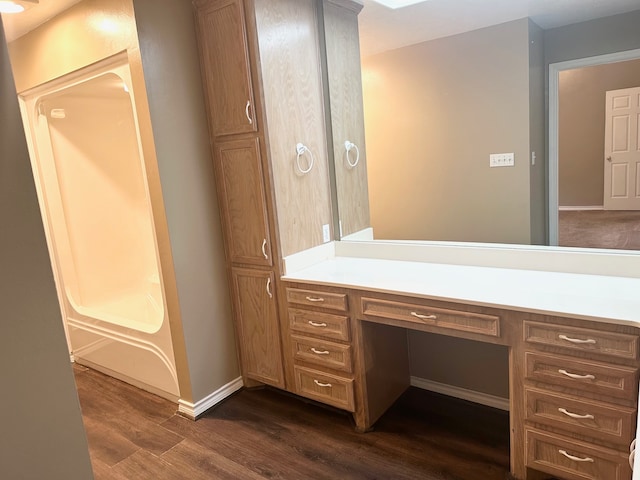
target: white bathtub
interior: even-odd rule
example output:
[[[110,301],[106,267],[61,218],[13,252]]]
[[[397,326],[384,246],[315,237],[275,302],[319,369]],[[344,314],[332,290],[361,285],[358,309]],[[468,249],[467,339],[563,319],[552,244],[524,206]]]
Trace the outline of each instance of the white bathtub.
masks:
[[[34,173],[71,355],[76,360],[175,401],[180,397],[154,226],[128,65],[126,55],[122,54],[28,91],[20,95]]]

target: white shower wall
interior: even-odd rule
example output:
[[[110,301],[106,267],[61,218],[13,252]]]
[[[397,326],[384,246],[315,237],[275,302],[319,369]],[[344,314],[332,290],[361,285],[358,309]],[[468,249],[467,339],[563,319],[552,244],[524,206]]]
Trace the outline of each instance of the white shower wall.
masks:
[[[47,232],[70,349],[75,360],[177,401],[179,391],[153,221],[126,55],[120,55],[27,92],[22,97],[30,139],[31,155]]]

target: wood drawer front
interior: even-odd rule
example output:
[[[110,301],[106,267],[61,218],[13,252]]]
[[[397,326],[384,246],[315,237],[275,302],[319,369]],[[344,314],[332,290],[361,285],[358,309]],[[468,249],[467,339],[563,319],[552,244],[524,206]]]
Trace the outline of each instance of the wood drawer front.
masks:
[[[526,378],[533,380],[603,395],[635,401],[638,391],[637,369],[629,367],[615,366],[589,360],[579,360],[575,358],[540,353],[526,352],[525,357]]]
[[[367,298],[363,297],[361,301],[362,311],[365,316],[392,319],[468,332],[498,337],[500,336],[500,316],[431,307],[423,305]]]
[[[292,346],[294,359],[349,373],[352,373],[352,359],[351,346],[326,341],[309,337],[305,337],[292,335]]]
[[[293,288],[287,288],[286,291],[288,302],[292,304],[311,306],[334,310],[345,312],[347,311],[347,295],[345,294],[331,293],[313,290],[308,290]]]
[[[317,335],[326,338],[346,341],[350,341],[350,326],[349,317],[293,308],[288,308],[290,329],[295,332]]]
[[[539,424],[563,429],[569,432],[596,438],[625,446],[630,445],[635,433],[635,410],[632,409],[550,392],[536,389],[525,388],[526,406],[526,419]]]
[[[299,366],[294,367],[296,387],[296,392],[298,394],[351,412],[355,412],[353,379],[340,377]]]
[[[565,348],[578,351],[585,351],[625,359],[637,359],[638,337],[634,335],[601,331],[575,327],[568,327],[560,325],[524,321],[524,338],[526,342]]]
[[[526,466],[550,474],[555,475],[564,480],[631,480],[631,472],[628,461],[628,454],[555,435],[527,428],[525,436],[526,440]]]

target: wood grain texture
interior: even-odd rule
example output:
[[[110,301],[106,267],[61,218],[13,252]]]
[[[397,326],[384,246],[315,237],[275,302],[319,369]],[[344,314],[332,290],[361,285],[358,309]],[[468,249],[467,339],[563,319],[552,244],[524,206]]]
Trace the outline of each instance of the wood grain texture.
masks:
[[[342,236],[350,235],[371,226],[370,221],[363,105],[357,13],[347,1],[341,6],[331,2],[325,2],[323,10],[324,14],[325,44],[328,74],[328,86],[335,168],[335,175],[339,216]],[[360,154],[358,164],[353,168],[347,163],[345,141],[350,141],[357,146]],[[350,162],[354,163],[356,159],[355,153],[352,149]]]
[[[322,86],[321,79],[318,38],[318,24],[315,2],[311,0],[255,0],[255,14],[258,36],[265,113],[267,121],[267,133],[282,255],[287,256],[323,243],[322,225],[332,225],[331,200],[328,171]],[[306,145],[313,154],[314,166],[308,174],[301,174],[296,168],[296,146],[299,142]],[[310,157],[306,152],[301,160],[305,169]]]
[[[104,416],[92,426],[94,434],[89,437],[89,446],[96,480],[219,479],[316,479],[321,480],[390,478],[401,480],[505,480],[508,476],[508,444],[507,417],[505,413],[411,388],[379,421],[374,432],[357,434],[347,414],[268,389],[242,390],[207,412],[195,423],[176,414],[174,404],[94,371],[74,367],[84,419],[88,405],[99,403]],[[150,422],[173,438],[181,438],[180,442],[162,454],[155,455],[141,447],[111,467],[95,457],[111,439],[128,435],[121,424],[112,424],[112,417],[127,416],[132,429],[145,430]],[[99,440],[104,431],[109,436]]]
[[[253,91],[245,25],[243,0],[220,0],[199,3],[196,13],[202,72],[209,114],[210,126],[213,136],[255,132],[257,128],[254,104]]]
[[[216,142],[214,164],[219,196],[219,204],[225,232],[225,236],[229,258],[232,263],[268,266],[273,265],[273,261],[263,173],[259,139],[255,137],[251,139]]]
[[[273,273],[269,271],[257,270],[242,268],[232,268],[232,276],[233,280],[232,293],[235,308],[240,354],[244,375],[267,384],[283,388],[285,386],[282,363],[282,356],[279,325]]]

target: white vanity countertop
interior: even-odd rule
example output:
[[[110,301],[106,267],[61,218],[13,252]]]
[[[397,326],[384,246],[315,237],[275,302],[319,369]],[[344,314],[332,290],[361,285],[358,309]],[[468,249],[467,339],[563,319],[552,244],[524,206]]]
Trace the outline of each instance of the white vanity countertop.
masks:
[[[545,314],[574,317],[636,326],[640,326],[640,278],[633,278],[612,276],[459,265],[337,256],[286,274],[283,279],[296,282],[320,284],[369,290],[386,293],[415,295],[423,298],[457,302]]]

